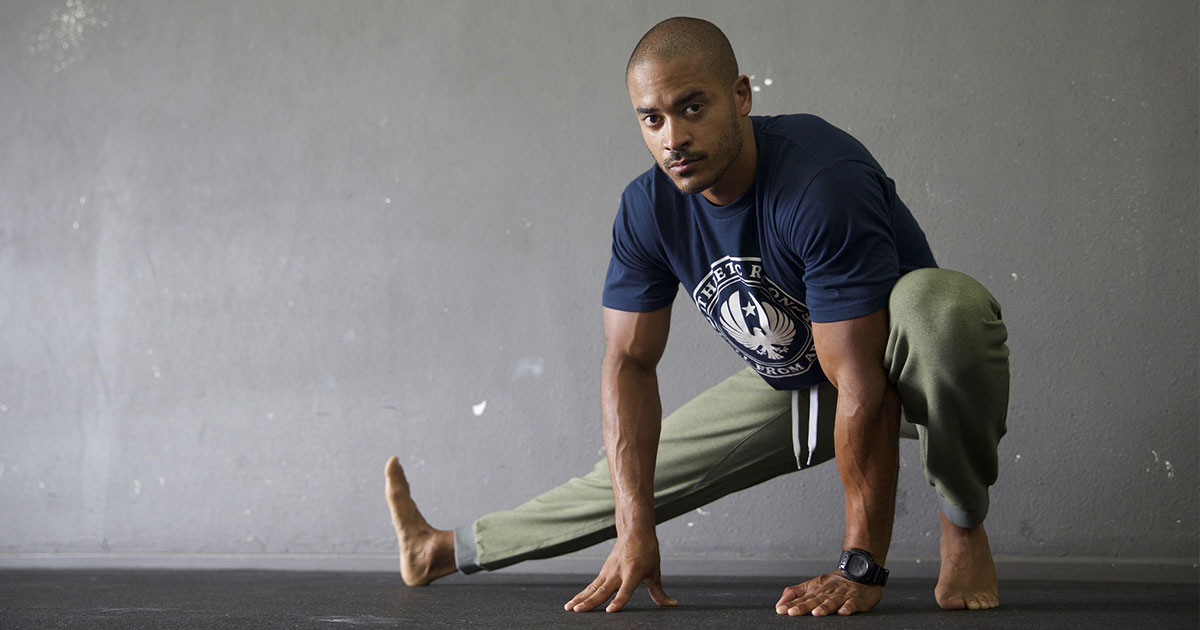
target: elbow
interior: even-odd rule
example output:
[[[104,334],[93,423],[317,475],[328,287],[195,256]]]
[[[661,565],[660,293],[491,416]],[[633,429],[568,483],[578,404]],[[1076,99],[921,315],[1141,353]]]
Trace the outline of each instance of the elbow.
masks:
[[[898,431],[900,414],[900,399],[896,388],[888,383],[883,387],[862,392],[852,392],[845,396],[839,391],[838,404],[839,418],[848,421],[847,424],[864,427],[885,425],[889,427],[893,424]]]
[[[655,373],[659,357],[646,353],[631,352],[625,349],[621,349],[608,345],[603,356],[602,365],[604,371],[616,373],[629,372],[651,374]]]

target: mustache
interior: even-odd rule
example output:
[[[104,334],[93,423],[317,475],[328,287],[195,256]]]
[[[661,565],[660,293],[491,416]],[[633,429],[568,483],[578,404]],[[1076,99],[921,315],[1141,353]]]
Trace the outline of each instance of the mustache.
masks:
[[[668,168],[681,162],[698,160],[707,158],[707,154],[703,152],[687,152],[673,151],[666,154],[664,162]]]

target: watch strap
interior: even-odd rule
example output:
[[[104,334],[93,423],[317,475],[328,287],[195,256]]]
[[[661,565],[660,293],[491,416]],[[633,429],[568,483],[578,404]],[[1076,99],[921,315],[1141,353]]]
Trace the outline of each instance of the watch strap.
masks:
[[[870,553],[862,549],[855,548],[843,550],[838,567],[844,578],[857,582],[870,585],[885,586],[887,582],[890,571],[874,561]],[[856,577],[847,572],[846,568],[853,555],[863,556],[867,564],[867,568],[863,575]]]

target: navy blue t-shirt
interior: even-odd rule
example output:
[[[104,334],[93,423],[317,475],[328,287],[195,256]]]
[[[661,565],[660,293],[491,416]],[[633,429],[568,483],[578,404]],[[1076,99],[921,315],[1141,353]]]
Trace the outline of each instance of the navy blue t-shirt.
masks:
[[[614,225],[612,255],[602,301],[607,308],[646,313],[671,305],[680,282],[690,292],[693,302],[718,333],[776,390],[804,389],[825,380],[812,345],[811,322],[831,322],[855,318],[886,308],[890,291],[900,276],[914,269],[937,266],[921,229],[895,191],[894,185],[861,142],[812,114],[752,118],[758,152],[757,172],[753,186],[739,199],[725,206],[712,205],[700,194],[683,195],[656,165],[626,186]]]

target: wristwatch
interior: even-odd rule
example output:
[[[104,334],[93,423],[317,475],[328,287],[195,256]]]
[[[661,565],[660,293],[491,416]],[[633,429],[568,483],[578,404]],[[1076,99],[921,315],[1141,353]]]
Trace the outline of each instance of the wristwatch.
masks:
[[[882,586],[886,584],[890,571],[876,563],[869,552],[855,548],[843,550],[838,567],[843,576],[849,580],[865,584]]]

